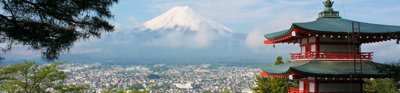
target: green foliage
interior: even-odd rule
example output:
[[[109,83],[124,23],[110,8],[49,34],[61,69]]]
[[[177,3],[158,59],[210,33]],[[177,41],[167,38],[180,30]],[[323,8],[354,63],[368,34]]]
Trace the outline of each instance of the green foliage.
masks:
[[[270,90],[271,90],[269,86],[269,81],[273,78],[268,77],[258,76],[256,76],[256,80],[254,81],[256,81],[256,85],[255,87],[251,87],[251,89],[255,91],[257,93],[263,93],[264,91],[266,92]]]
[[[49,65],[47,65],[41,66],[33,62],[29,62],[25,61],[25,62],[21,64],[17,64],[9,66],[4,67],[0,67],[0,75],[2,84],[0,86],[0,90],[9,92],[10,93],[20,92],[27,93],[43,93],[50,92],[45,90],[50,89],[54,89],[55,91],[64,92],[78,92],[81,90],[86,89],[86,86],[65,85],[63,84],[67,76],[64,72],[60,71],[58,66],[65,63],[66,62],[55,62]]]
[[[159,88],[169,89],[171,85],[172,84],[165,84],[167,83],[163,84],[159,86],[152,86],[151,89],[161,89]]]
[[[285,63],[281,60],[284,59],[280,56],[278,56],[276,61],[275,61],[274,65],[284,64]]]
[[[231,92],[227,89],[227,90],[221,92],[224,93],[229,93]]]
[[[395,82],[396,82],[400,81],[400,63],[396,63],[398,64],[388,64],[390,65],[385,64],[381,65],[377,65],[376,67],[379,71],[387,74],[391,76]]]
[[[148,93],[152,90],[154,89],[152,88],[149,89],[151,90],[145,90],[133,89],[131,88],[126,91],[132,91],[132,93]]]
[[[387,79],[374,79],[372,80],[368,79],[364,80],[364,82],[363,87],[365,92],[382,93],[400,93],[399,87],[400,89],[400,84],[396,82],[395,82],[391,79],[385,78]]]
[[[154,74],[151,74],[147,75],[147,78],[152,79],[157,79],[162,78],[158,75]]]
[[[88,39],[91,37],[100,37],[102,33],[113,31],[113,26],[107,21],[113,17],[111,13],[110,8],[113,4],[118,2],[118,0],[2,0],[0,3],[0,34],[0,43],[7,43],[8,47],[2,47],[2,51],[8,51],[15,45],[20,45],[29,46],[33,49],[40,50],[45,50],[41,52],[45,58],[50,60],[58,58],[58,55],[63,51],[70,48],[73,44],[75,42],[80,39]]]
[[[292,88],[298,88],[299,86],[298,81],[289,81],[289,87]]]
[[[136,84],[132,86],[131,85],[131,89],[144,89],[144,86],[141,84]]]
[[[213,93],[211,91],[207,90],[205,91],[201,92],[203,93]]]
[[[142,90],[131,88],[127,90],[123,90],[117,89],[108,88],[107,90],[101,91],[101,93],[148,93],[151,91],[149,90]]]
[[[109,88],[106,90],[100,92],[103,93],[127,93],[127,92],[122,90]]]
[[[288,87],[291,86],[297,86],[296,83],[289,83],[289,82],[288,78],[280,78],[270,77],[256,76],[256,84],[257,86],[251,88],[257,93],[287,93],[288,91]],[[284,64],[284,63],[281,56],[278,56],[276,62],[275,60],[275,65]],[[285,62],[287,63],[291,62],[289,61]]]
[[[169,69],[167,66],[159,66],[157,67],[151,67],[150,70],[152,70],[154,72],[158,72],[165,71]]]
[[[252,87],[252,91],[253,90],[257,93],[286,93],[289,91],[287,90],[289,85],[288,80],[287,78],[279,78],[269,77],[257,76],[256,79],[256,83],[257,81],[256,85],[258,86]]]
[[[285,63],[290,63],[291,61],[288,57],[286,60],[285,58]]]

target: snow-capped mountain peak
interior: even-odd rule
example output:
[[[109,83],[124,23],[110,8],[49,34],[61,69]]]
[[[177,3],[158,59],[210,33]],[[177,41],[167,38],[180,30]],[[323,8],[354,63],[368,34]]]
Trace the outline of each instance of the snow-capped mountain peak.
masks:
[[[144,27],[151,30],[160,30],[169,29],[184,30],[199,31],[201,26],[206,26],[208,30],[209,29],[220,31],[234,32],[234,31],[216,22],[197,13],[189,7],[187,6],[178,6],[172,8],[163,14],[144,23]]]

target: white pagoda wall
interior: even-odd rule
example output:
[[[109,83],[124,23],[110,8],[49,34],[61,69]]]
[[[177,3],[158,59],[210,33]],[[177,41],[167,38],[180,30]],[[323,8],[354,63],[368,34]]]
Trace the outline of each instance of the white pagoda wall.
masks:
[[[347,83],[319,83],[318,90],[318,92],[341,92],[345,93],[354,92],[360,92],[361,88],[360,83],[351,83],[353,84]]]

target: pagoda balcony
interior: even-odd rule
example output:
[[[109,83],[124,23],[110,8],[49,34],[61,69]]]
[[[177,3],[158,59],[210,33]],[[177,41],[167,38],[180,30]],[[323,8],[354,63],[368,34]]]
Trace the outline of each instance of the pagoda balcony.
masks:
[[[372,58],[372,53],[374,52],[362,52],[354,54],[355,53],[349,52],[320,52],[318,53],[314,52],[311,52],[307,53],[290,53],[291,55],[291,60],[295,62],[302,61],[308,61],[316,59],[317,60],[329,60],[333,61],[338,60],[342,61],[345,60],[355,60],[353,59],[360,60],[371,60]]]

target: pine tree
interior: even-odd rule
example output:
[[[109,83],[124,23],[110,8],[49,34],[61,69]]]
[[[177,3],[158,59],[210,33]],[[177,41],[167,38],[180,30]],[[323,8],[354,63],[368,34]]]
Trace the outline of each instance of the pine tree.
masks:
[[[284,93],[288,92],[289,80],[286,78],[278,78],[272,77],[256,76],[256,80],[254,81],[258,82],[255,84],[257,85],[256,87],[252,87],[252,91],[253,90],[257,93]],[[285,64],[284,63],[281,56],[278,56],[277,59],[274,64],[276,65],[283,64]]]
[[[107,21],[113,17],[109,9],[113,4],[118,2],[118,0],[1,0],[0,3],[1,10],[0,15],[0,43],[7,44],[7,47],[0,47],[4,52],[9,50],[16,45],[22,45],[31,47],[32,49],[41,50],[44,58],[49,60],[56,59],[61,52],[70,48],[77,40],[84,39],[88,39],[91,37],[100,37],[102,33],[113,31],[113,26]]]
[[[278,56],[276,61],[275,61],[274,65],[284,64],[283,60],[281,59],[284,59],[280,56]]]
[[[2,91],[6,91],[10,93],[16,93],[14,92],[23,93],[37,93],[52,92],[47,90],[51,89],[49,90],[54,90],[53,92],[78,92],[82,90],[86,89],[86,86],[66,85],[65,86],[64,82],[67,78],[67,75],[62,71],[60,71],[59,65],[66,63],[64,62],[55,62],[49,65],[44,65],[40,66],[34,62],[29,62],[25,61],[24,63],[20,64],[11,65],[11,66],[0,67],[0,74],[1,80],[0,90]]]

